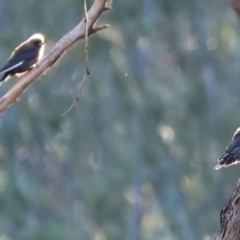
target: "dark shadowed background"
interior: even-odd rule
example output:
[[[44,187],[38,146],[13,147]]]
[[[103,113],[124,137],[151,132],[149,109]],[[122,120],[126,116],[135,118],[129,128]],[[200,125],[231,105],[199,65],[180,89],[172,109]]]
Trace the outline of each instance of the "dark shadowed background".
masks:
[[[80,42],[70,49],[46,74],[41,76],[21,97],[21,101],[4,112],[0,118],[0,240],[67,240],[211,240],[218,228],[220,210],[230,193],[239,175],[239,165],[217,171],[213,170],[218,158],[228,144],[235,130],[240,124],[240,21],[227,1],[189,0],[129,0],[115,1],[112,5],[112,10],[102,15],[100,23],[111,23],[110,28],[92,36],[89,43],[90,75],[84,87],[79,104],[66,117],[61,116],[71,104],[77,93],[77,87],[84,73],[84,42]],[[83,16],[81,0],[8,1],[0,0],[0,65],[4,64],[14,48],[37,31],[45,34],[48,51],[54,43],[77,24]],[[18,80],[14,78],[0,87],[1,96]],[[87,1],[89,7],[94,1]]]

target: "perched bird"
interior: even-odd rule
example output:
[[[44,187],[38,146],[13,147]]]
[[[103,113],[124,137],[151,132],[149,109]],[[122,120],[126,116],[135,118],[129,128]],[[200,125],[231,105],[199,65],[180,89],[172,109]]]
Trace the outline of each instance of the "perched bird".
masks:
[[[235,164],[240,163],[240,127],[239,127],[234,134],[231,142],[227,148],[226,149],[222,156],[218,159],[218,163],[215,167],[216,170],[220,169],[222,167],[227,167]]]
[[[22,43],[17,47],[15,49],[12,53],[6,64],[1,68],[0,73],[0,74],[4,74],[0,80],[0,82],[1,82],[5,80],[6,82],[7,78],[13,75],[19,75],[32,69],[34,65],[35,64],[42,58],[44,50],[44,36],[40,34],[35,34],[32,36],[24,42]]]

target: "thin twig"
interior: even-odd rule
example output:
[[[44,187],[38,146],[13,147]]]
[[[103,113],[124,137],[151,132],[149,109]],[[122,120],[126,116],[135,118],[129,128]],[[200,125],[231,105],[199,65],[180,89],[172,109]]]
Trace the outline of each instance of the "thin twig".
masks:
[[[78,92],[76,97],[75,98],[75,99],[72,104],[69,108],[63,115],[64,117],[70,110],[71,112],[71,109],[75,106],[77,102],[79,102],[81,92],[82,92],[83,87],[86,80],[87,74],[87,73],[86,71],[81,82],[80,83]]]
[[[85,65],[86,67],[84,75],[82,79],[82,80],[79,85],[79,89],[74,101],[73,102],[66,112],[62,115],[64,116],[69,112],[70,112],[72,108],[76,105],[77,102],[79,102],[80,96],[81,93],[85,82],[87,78],[87,75],[90,75],[89,66],[89,62],[88,45],[88,16],[87,9],[86,0],[82,0],[83,2],[84,16],[85,16],[84,20],[85,26]]]
[[[86,0],[83,0],[83,5],[85,20],[84,18],[85,28],[85,57],[86,71],[87,75],[90,75],[89,66],[89,61],[88,46],[88,14],[87,9]]]

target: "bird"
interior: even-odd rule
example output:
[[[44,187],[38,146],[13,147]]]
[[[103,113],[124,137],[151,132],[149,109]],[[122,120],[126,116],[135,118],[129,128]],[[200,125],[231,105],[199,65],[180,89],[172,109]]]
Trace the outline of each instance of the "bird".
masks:
[[[0,74],[4,74],[3,75],[0,80],[0,83],[8,80],[8,78],[14,75],[20,76],[24,73],[31,70],[35,65],[42,57],[44,53],[44,37],[41,33],[36,33],[29,38],[25,41],[15,48],[10,57],[7,61],[5,65],[0,69]]]
[[[235,132],[232,138],[232,140],[221,157],[218,159],[218,163],[214,168],[217,170],[221,168],[222,167],[228,167],[235,164],[240,163],[240,126]]]

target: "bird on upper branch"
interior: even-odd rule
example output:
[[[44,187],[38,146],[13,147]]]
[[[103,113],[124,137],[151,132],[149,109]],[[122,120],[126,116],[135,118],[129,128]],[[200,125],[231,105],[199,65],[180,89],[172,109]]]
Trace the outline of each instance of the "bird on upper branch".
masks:
[[[239,127],[234,134],[231,142],[229,145],[226,149],[222,156],[218,159],[218,163],[215,167],[216,170],[220,169],[222,167],[228,167],[235,164],[240,163],[240,127]]]
[[[22,43],[17,47],[15,49],[12,53],[6,64],[1,68],[0,73],[1,74],[3,74],[2,79],[1,77],[0,82],[5,81],[11,76],[15,75],[20,76],[21,76],[21,74],[31,70],[38,61],[42,58],[44,51],[44,36],[40,34],[35,34]]]

